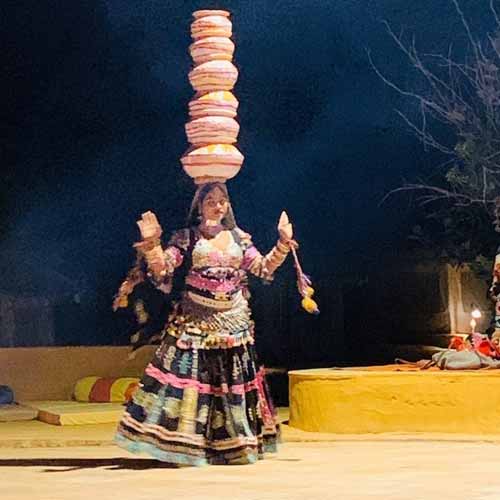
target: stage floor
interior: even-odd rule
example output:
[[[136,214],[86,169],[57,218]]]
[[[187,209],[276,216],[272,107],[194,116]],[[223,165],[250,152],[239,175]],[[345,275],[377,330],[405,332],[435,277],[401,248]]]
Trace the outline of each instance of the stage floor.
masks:
[[[315,499],[334,500],[498,500],[500,496],[500,446],[482,443],[444,442],[332,442],[326,443],[286,443],[280,449],[279,453],[253,465],[170,469],[155,461],[131,455],[116,447],[0,449],[1,497],[6,500],[86,500],[98,496],[103,500],[160,500],[171,499],[200,500],[306,500]]]
[[[212,467],[171,469],[154,460],[130,454],[111,444],[116,424],[56,426],[36,421],[13,423],[0,423],[0,474],[2,478],[1,497],[10,500],[32,500],[35,484],[37,500],[82,500],[94,496],[97,490],[101,499],[135,500],[142,498],[164,500],[166,490],[169,498],[183,498],[187,500],[227,499],[236,500],[259,500],[272,499],[301,500],[315,498],[342,500],[414,500],[418,498],[429,500],[500,500],[500,477],[497,473],[500,463],[500,434],[484,435],[421,433],[340,434],[307,432],[283,425],[283,444],[276,455],[251,466]],[[280,420],[287,422],[288,409],[279,408]]]
[[[117,423],[110,423],[75,425],[66,425],[62,426],[52,425],[36,420],[16,422],[0,422],[0,448],[32,448],[104,446],[112,446]],[[277,409],[278,419],[281,424],[283,442],[312,442],[332,441],[336,438],[332,434],[308,432],[293,428],[287,425],[289,417],[289,408],[281,407]]]
[[[300,370],[289,372],[290,392],[290,426],[304,431],[343,434],[392,433],[425,433],[475,435],[500,435],[500,370],[447,371],[435,370],[420,370],[403,365],[387,365],[389,366]]]

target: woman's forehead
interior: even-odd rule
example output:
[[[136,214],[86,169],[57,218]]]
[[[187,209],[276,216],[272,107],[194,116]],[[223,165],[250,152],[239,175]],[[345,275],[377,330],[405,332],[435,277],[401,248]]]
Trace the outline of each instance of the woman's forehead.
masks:
[[[226,194],[225,194],[221,188],[217,186],[207,193],[206,198],[227,198]]]

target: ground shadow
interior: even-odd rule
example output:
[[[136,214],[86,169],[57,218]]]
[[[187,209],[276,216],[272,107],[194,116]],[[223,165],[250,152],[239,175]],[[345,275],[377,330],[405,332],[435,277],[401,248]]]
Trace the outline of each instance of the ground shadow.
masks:
[[[0,467],[55,467],[58,469],[45,469],[44,472],[65,472],[84,469],[105,468],[109,470],[137,470],[160,469],[174,469],[182,467],[180,465],[149,459],[125,458],[118,457],[116,458],[97,459],[87,458],[62,458],[48,459],[44,458],[10,459],[0,459]]]

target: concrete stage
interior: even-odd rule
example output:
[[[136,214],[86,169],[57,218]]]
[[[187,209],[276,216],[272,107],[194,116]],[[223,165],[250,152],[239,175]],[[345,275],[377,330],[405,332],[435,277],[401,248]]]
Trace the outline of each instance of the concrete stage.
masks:
[[[283,422],[283,443],[278,454],[251,466],[211,467],[173,469],[148,457],[133,455],[111,444],[117,423],[57,426],[37,421],[0,423],[0,499],[9,500],[49,500],[87,500],[98,493],[101,499],[140,500],[163,500],[167,498],[193,500],[227,499],[236,500],[302,500],[319,498],[341,500],[473,500],[500,500],[500,434],[482,435],[443,433],[414,433],[340,434],[308,432],[287,425],[288,415],[286,408],[279,408],[279,419]]]
[[[0,422],[0,456],[2,448],[52,448],[98,446],[112,446],[115,432],[117,427],[118,417],[116,422],[108,423],[73,425],[51,425],[37,420],[13,422]],[[277,409],[278,419],[281,425],[283,442],[329,442],[334,440],[335,436],[325,433],[311,433],[292,428],[287,423],[289,419],[289,413],[288,408],[282,407]]]
[[[442,371],[438,369],[420,370],[404,365],[389,365],[376,367],[342,368],[299,370],[289,372],[290,416],[290,426],[304,431],[343,434],[392,433],[424,433],[488,435],[500,434],[500,370]]]
[[[335,443],[285,443],[277,454],[253,465],[241,466],[220,466],[174,469],[144,457],[131,455],[114,446],[58,448],[0,449],[0,474],[2,478],[0,493],[2,500],[86,500],[98,497],[103,500],[317,500],[498,500],[500,496],[500,446],[478,442],[453,442],[363,441],[351,442],[342,441]]]

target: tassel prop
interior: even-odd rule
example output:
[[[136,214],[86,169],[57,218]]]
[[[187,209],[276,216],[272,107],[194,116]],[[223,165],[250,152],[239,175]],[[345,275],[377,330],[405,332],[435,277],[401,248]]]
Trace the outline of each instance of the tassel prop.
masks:
[[[303,271],[298,258],[296,250],[298,246],[295,241],[290,246],[294,261],[294,265],[297,273],[297,285],[299,293],[303,297],[301,303],[304,310],[311,314],[318,315],[320,311],[316,302],[312,298],[315,292],[310,277],[306,275]]]

